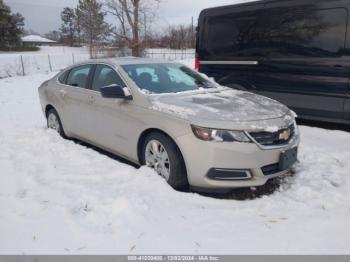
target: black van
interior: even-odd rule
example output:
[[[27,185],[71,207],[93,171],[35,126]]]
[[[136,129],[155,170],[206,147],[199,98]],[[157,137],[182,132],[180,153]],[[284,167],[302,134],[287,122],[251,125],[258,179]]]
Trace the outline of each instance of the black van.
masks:
[[[198,26],[196,52],[196,65],[200,71],[214,78],[223,85],[258,93],[275,99],[287,105],[297,113],[300,118],[319,120],[350,124],[350,28],[348,29],[349,20],[350,0],[270,0],[206,9],[201,12]]]

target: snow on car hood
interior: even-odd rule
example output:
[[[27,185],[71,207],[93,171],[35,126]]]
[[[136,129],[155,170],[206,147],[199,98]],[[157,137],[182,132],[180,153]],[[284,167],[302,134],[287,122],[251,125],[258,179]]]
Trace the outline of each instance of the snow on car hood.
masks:
[[[168,94],[151,96],[152,105],[152,109],[166,113],[172,114],[185,119],[197,119],[221,121],[255,121],[279,118],[284,116],[290,111],[287,107],[278,102],[263,96],[256,95],[252,93],[235,90],[227,88],[218,88],[220,89],[208,90],[203,90],[173,94]]]

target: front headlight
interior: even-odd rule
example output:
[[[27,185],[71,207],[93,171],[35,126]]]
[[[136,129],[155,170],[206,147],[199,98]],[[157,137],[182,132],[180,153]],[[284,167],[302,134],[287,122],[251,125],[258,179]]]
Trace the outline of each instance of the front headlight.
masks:
[[[243,131],[226,130],[222,130],[206,128],[192,126],[192,129],[195,136],[200,139],[204,141],[226,142],[233,142],[250,143],[251,141]]]

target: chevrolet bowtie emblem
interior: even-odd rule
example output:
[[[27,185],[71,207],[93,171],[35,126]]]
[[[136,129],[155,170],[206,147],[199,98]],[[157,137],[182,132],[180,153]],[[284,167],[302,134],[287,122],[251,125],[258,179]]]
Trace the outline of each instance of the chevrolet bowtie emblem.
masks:
[[[288,129],[284,131],[279,135],[279,139],[281,140],[285,140],[285,141],[289,140],[291,133],[290,129]]]

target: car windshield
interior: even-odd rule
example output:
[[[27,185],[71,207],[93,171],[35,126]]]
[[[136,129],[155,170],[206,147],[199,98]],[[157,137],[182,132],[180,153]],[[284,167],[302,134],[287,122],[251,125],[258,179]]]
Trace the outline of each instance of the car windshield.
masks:
[[[216,88],[215,84],[205,79],[199,74],[185,66],[180,64],[170,63],[163,63],[161,64],[140,64],[124,65],[123,69],[127,72],[129,76],[138,86],[144,93],[152,94],[173,93],[196,90],[203,88],[205,89],[210,88]]]

